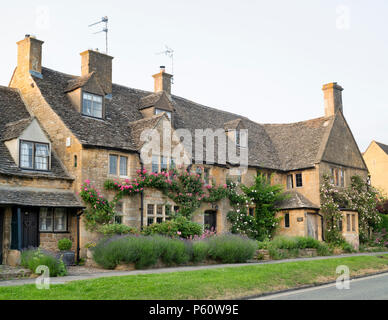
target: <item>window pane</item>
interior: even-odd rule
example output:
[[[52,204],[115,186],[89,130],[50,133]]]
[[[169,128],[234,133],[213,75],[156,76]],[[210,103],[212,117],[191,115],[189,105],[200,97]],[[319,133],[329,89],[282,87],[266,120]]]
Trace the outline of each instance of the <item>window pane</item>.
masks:
[[[167,171],[167,158],[163,156],[161,156],[161,171]]]
[[[157,156],[153,156],[152,159],[152,172],[157,173],[159,172],[159,157]]]
[[[36,144],[35,147],[35,169],[40,170],[48,170],[49,156],[49,154],[48,145],[42,144]]]
[[[110,155],[109,158],[109,174],[116,175],[117,175],[117,166],[118,156],[114,155]]]
[[[289,213],[286,213],[285,216],[285,227],[288,228],[290,227]]]
[[[296,174],[296,187],[301,187],[303,186],[302,179],[302,174]]]
[[[157,215],[163,215],[163,205],[157,205]]]
[[[152,204],[148,204],[147,209],[147,215],[149,216],[153,216],[154,214],[154,205]]]
[[[210,180],[209,178],[210,176],[210,170],[209,168],[205,168],[204,172],[205,171],[204,179],[206,184],[209,184]]]
[[[20,166],[23,168],[33,168],[33,143],[27,142],[21,142],[20,155]]]
[[[254,216],[255,208],[251,208],[253,207],[249,208],[249,216],[253,216],[252,217]]]
[[[174,158],[170,158],[170,169],[174,169],[175,167],[175,159]]]
[[[120,156],[120,175],[123,176],[127,176],[127,159],[128,161],[127,157]]]
[[[352,218],[352,231],[356,231],[356,227],[355,229],[356,225],[355,227],[356,221],[355,223],[356,219],[355,221],[355,216],[353,213]]]
[[[39,230],[44,232],[53,231],[53,226],[52,221],[53,219],[52,210],[47,208],[40,208],[39,223]]]
[[[162,223],[163,222],[163,218],[162,217],[158,217],[156,221],[158,223]]]
[[[165,215],[168,216],[171,214],[171,205],[166,205],[165,208]]]
[[[239,146],[240,144],[240,131],[238,130],[235,131],[236,145]]]
[[[152,217],[148,217],[147,220],[147,226],[152,225],[154,222],[154,218]]]
[[[347,214],[347,230],[348,232],[351,231],[351,223],[350,214]]]
[[[345,181],[345,176],[344,178],[345,173],[343,169],[342,168],[340,174],[341,172],[341,187],[344,187]]]
[[[292,189],[293,187],[293,177],[292,175],[288,175],[287,178],[287,189]]]
[[[102,118],[102,106],[103,100],[101,96],[89,94],[87,93],[83,93],[83,102],[82,113],[86,115],[95,117],[100,118]]]
[[[54,231],[66,231],[67,229],[67,220],[66,209],[62,208],[55,208],[54,215]]]

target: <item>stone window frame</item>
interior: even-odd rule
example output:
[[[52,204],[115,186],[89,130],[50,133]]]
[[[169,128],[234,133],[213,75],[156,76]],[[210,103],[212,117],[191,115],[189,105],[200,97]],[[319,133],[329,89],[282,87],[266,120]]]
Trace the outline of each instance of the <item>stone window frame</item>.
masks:
[[[124,178],[128,178],[129,176],[129,157],[126,155],[113,153],[109,153],[108,158],[108,175],[113,176]],[[121,175],[121,158],[126,158],[126,175]],[[111,172],[111,158],[112,156],[116,157],[116,172],[114,173]]]
[[[118,201],[116,205],[114,218],[114,223],[121,224],[123,223],[123,219],[125,210],[125,203],[122,201]],[[121,206],[120,210],[119,208],[118,210],[117,206]]]
[[[170,215],[171,215],[173,211],[175,206],[173,203],[169,202],[154,202],[150,203],[147,203],[145,207],[146,212],[146,216],[147,226],[153,224],[165,222],[166,221],[171,219]],[[170,214],[166,214],[167,210],[166,209],[167,206],[170,207]],[[162,210],[162,214],[158,214],[158,209],[161,208]],[[150,214],[150,209],[152,206],[152,214]],[[150,223],[150,219],[152,219],[153,223]]]
[[[168,171],[176,168],[176,163],[175,158],[171,156],[157,155],[152,155],[151,159],[151,172],[156,173],[160,173],[163,171]],[[164,168],[162,168],[162,159],[166,159],[165,165],[167,166]],[[157,165],[158,169],[156,170],[154,170],[156,165]],[[156,161],[153,161],[157,159],[157,163]]]
[[[69,228],[69,212],[66,208],[54,207],[41,207],[39,211],[38,218],[38,229],[39,233],[44,233],[42,234],[49,233],[70,233]],[[65,212],[65,220],[66,218],[65,226],[65,230],[55,230],[55,209],[63,209]],[[49,213],[52,217],[52,226],[51,230],[41,230],[41,209],[47,209],[47,213]]]
[[[29,170],[43,172],[49,172],[51,169],[51,148],[50,143],[41,142],[22,139],[20,139],[19,142],[19,168],[23,170]],[[43,145],[47,146],[48,151],[47,162],[47,169],[37,169],[36,166],[36,145]],[[32,144],[32,153],[33,151],[32,158],[32,167],[24,167],[20,164],[22,163],[21,154],[22,145],[23,143]]]

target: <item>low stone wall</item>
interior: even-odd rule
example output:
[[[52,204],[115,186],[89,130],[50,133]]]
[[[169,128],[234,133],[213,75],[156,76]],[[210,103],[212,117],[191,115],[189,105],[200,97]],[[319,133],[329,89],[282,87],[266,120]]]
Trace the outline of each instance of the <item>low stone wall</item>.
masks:
[[[311,248],[307,248],[305,249],[300,249],[299,248],[297,257],[313,257],[318,255],[316,249]],[[254,258],[258,260],[272,260],[272,258],[270,255],[269,250],[263,249],[259,250],[257,250]],[[278,249],[278,251],[285,254],[286,255],[290,255],[290,250],[284,249]]]

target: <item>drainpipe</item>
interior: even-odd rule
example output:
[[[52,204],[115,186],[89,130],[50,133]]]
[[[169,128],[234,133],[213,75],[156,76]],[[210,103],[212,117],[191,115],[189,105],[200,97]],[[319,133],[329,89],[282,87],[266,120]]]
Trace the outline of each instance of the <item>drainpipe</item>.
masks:
[[[80,260],[80,218],[83,212],[82,210],[81,213],[76,214],[77,222],[77,241],[76,256],[76,260],[79,264]]]
[[[21,214],[21,209],[19,206],[17,209],[17,226],[18,244],[18,250],[21,251],[22,247],[22,231]]]
[[[144,187],[140,194],[141,198],[141,207],[140,209],[141,213],[140,211],[141,221],[141,230],[143,230],[144,224],[144,216],[143,218],[144,212]],[[140,160],[141,167],[141,171],[142,173],[144,169],[144,165],[142,161]]]
[[[321,217],[321,229],[322,237],[322,241],[325,241],[324,232],[324,219],[323,215],[322,215],[318,213],[316,214]]]

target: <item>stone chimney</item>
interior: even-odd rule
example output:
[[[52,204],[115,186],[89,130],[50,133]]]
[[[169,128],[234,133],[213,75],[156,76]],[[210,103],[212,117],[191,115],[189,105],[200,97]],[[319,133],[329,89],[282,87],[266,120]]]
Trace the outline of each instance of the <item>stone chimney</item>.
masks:
[[[83,76],[95,71],[102,87],[106,94],[112,94],[112,63],[113,57],[93,50],[86,50],[80,54],[82,58],[81,65],[81,75]]]
[[[324,84],[322,89],[324,93],[324,98],[325,116],[327,117],[335,115],[338,110],[342,110],[340,111],[343,112],[342,98],[342,94],[343,88],[335,82],[332,83]]]
[[[166,67],[162,66],[160,68],[160,72],[154,75],[153,74],[154,82],[154,90],[155,92],[159,92],[163,91],[167,93],[169,96],[171,93],[171,84],[173,75],[169,74],[165,72],[165,68]]]
[[[30,35],[25,35],[25,38],[17,43],[18,47],[17,64],[17,71],[23,74],[30,73],[41,77],[42,67],[42,45],[44,42]]]

